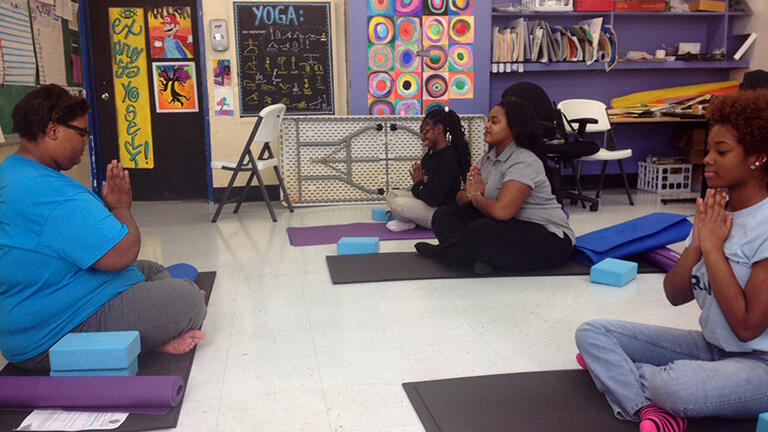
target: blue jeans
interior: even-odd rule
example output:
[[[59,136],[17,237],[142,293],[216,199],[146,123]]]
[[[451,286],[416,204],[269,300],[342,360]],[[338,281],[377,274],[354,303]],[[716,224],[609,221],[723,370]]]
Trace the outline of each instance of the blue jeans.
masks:
[[[691,417],[713,416],[739,418],[756,418],[760,413],[768,411],[768,353],[730,353],[708,343],[700,331],[679,329],[613,320],[591,320],[580,325],[576,332],[576,343],[587,365],[597,388],[605,395],[615,414],[620,419],[638,421],[637,412],[641,407],[653,403],[676,415]]]

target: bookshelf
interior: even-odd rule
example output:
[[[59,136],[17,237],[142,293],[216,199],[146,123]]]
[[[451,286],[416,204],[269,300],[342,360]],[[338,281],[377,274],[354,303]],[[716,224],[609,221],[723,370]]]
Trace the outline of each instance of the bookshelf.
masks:
[[[728,60],[738,47],[732,40],[730,33],[733,19],[751,16],[749,12],[627,12],[605,11],[603,12],[492,12],[493,25],[502,28],[516,18],[525,17],[530,22],[536,20],[544,20],[553,25],[572,25],[582,20],[597,17],[603,17],[603,24],[613,26],[618,38],[619,56],[623,57],[628,51],[644,51],[653,55],[656,49],[675,46],[679,42],[701,42],[701,53],[707,53],[722,47],[726,48],[726,60],[718,61],[620,61],[612,70],[645,69],[724,69],[749,68],[749,61],[743,59],[739,61]],[[588,66],[583,62],[556,62],[546,63],[524,62],[522,66],[518,65],[512,72],[570,71],[579,70],[603,70],[602,65],[593,64]]]
[[[665,69],[723,69],[748,68],[750,64],[749,60],[743,60],[737,61],[621,61],[616,64],[612,70],[642,70]],[[588,66],[582,61],[580,62],[565,62],[537,63],[529,62],[512,64],[513,69],[509,72],[498,72],[495,74],[504,73],[538,72],[557,71],[588,71],[605,72],[603,64],[596,62]]]
[[[726,60],[718,61],[620,61],[607,73],[603,63],[595,62],[588,66],[583,62],[519,63],[509,72],[490,74],[490,91],[489,104],[494,105],[506,87],[520,81],[534,82],[546,90],[549,96],[556,101],[573,98],[597,99],[609,105],[612,98],[639,91],[709,82],[730,80],[731,70],[750,67],[749,53],[739,61],[729,60],[740,45],[731,35],[734,24],[750,17],[749,12],[491,12],[492,26],[504,27],[517,18],[524,17],[529,21],[544,20],[553,25],[568,26],[589,18],[603,17],[603,23],[612,25],[617,35],[619,58],[623,57],[628,51],[644,51],[653,55],[655,50],[675,46],[679,42],[697,42],[701,44],[701,53],[708,53],[720,47],[726,47]],[[660,156],[675,156],[677,149],[667,144],[678,127],[687,127],[683,124],[637,123],[621,125],[615,128],[616,140],[622,148],[633,148],[633,157],[626,165],[628,173],[634,173],[638,169],[635,162],[643,160],[648,153]],[[599,164],[585,164],[583,174],[599,173]],[[492,5],[501,5],[509,0],[493,0]],[[617,171],[609,166],[609,175]]]

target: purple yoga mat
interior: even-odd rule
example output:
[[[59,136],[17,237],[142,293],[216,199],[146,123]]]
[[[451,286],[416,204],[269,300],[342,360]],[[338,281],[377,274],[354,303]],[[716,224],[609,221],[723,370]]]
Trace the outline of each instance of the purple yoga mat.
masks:
[[[432,231],[420,227],[410,230],[399,232],[393,232],[387,229],[384,223],[351,223],[349,224],[303,227],[288,227],[287,231],[291,245],[296,246],[302,246],[326,244],[336,244],[341,237],[361,236],[368,237],[377,237],[382,240],[425,239],[431,239],[435,238]]]
[[[84,411],[125,412],[140,414],[165,414],[173,407],[180,403],[184,392],[184,382],[179,376],[74,376],[62,377],[40,376],[0,376],[0,406],[4,409],[19,409],[23,410],[43,408],[58,408]]]

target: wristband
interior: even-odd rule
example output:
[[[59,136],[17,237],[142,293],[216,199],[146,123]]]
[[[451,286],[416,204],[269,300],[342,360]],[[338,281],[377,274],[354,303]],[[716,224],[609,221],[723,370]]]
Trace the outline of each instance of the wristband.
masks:
[[[481,194],[478,192],[468,193],[468,192],[466,193],[469,200],[470,199],[471,201],[472,196],[476,196]]]

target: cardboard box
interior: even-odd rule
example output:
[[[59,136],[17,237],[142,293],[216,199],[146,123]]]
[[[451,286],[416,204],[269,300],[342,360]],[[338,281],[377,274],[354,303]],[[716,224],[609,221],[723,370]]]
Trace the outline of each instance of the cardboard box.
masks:
[[[725,12],[726,8],[726,0],[693,0],[687,4],[690,11],[700,11],[721,12]]]
[[[616,11],[633,12],[641,11],[642,12],[663,12],[667,10],[667,0],[618,0],[614,3]]]
[[[695,129],[684,129],[676,133],[670,140],[671,144],[678,148],[678,154],[685,157],[687,162],[694,165],[703,163],[703,159],[706,155],[706,129],[697,128]]]

